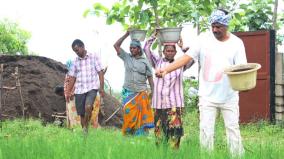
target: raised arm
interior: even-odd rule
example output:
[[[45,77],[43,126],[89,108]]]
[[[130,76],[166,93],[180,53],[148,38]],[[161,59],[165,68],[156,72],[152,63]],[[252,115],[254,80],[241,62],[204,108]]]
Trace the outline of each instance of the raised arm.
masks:
[[[143,49],[146,55],[146,56],[153,67],[155,68],[156,64],[157,64],[158,60],[159,57],[154,55],[152,51],[151,52],[151,47],[153,43],[156,38],[155,36],[151,36],[151,38],[147,41],[146,42]]]
[[[186,53],[189,49],[189,47],[184,47],[183,45],[183,41],[181,37],[180,38],[180,39],[177,44],[181,49],[183,53]],[[185,70],[189,68],[194,64],[194,60],[193,59],[191,60],[185,65],[183,70],[185,71]]]
[[[120,53],[121,45],[124,40],[129,36],[129,31],[127,31],[122,37],[118,39],[114,45],[115,50],[116,50],[118,56]]]

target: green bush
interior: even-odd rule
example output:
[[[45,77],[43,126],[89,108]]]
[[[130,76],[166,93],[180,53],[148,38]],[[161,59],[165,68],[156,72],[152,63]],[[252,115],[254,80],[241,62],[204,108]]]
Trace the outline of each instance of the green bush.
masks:
[[[10,21],[6,19],[2,20],[0,20],[0,54],[8,54],[15,55],[17,54],[22,55],[26,55],[28,54],[28,50],[27,43],[31,36],[32,35],[28,32],[20,28],[18,24]]]

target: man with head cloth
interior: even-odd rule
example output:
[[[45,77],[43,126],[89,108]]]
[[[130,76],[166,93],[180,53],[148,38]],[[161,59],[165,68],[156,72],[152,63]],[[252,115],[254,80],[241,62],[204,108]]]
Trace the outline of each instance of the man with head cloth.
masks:
[[[184,55],[166,67],[156,71],[156,76],[163,77],[168,73],[187,64],[187,63],[193,59],[199,62],[200,66],[199,79],[199,93],[198,91],[199,99],[200,123],[200,142],[202,147],[213,151],[214,139],[214,129],[216,114],[219,109],[222,114],[226,129],[227,141],[230,152],[234,155],[240,155],[244,153],[239,127],[239,94],[231,88],[228,77],[224,72],[224,69],[232,65],[248,63],[247,62],[244,45],[241,39],[240,39],[228,31],[228,27],[230,18],[229,14],[224,10],[214,10],[209,19],[209,22],[211,26],[211,31],[200,35],[196,45],[192,46],[190,50]]]

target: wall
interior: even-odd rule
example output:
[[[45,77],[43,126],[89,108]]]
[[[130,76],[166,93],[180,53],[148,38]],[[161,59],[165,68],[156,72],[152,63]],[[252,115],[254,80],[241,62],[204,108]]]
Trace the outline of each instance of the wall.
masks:
[[[283,58],[284,54],[282,53],[276,53],[275,60],[276,61],[275,68],[275,117],[276,123],[283,123],[284,121],[284,85],[283,72],[284,67]]]

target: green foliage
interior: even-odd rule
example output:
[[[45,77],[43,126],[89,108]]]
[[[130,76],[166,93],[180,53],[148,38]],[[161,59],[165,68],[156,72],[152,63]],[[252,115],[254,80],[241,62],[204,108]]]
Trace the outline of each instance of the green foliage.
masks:
[[[230,29],[235,32],[240,31],[250,31],[265,30],[269,30],[274,29],[273,26],[273,18],[274,0],[250,0],[245,4],[241,4],[239,8],[234,12],[233,18],[230,23]],[[283,13],[278,13],[277,23],[275,29],[277,30],[283,27],[284,22]],[[280,45],[283,41],[284,39],[284,35],[282,34],[277,33],[276,40],[276,45]]]
[[[181,141],[181,145],[179,150],[173,150],[165,145],[161,145],[160,147],[156,147],[155,142],[155,137],[152,130],[148,136],[135,137],[129,136],[122,136],[121,131],[113,128],[102,128],[94,130],[90,130],[88,136],[84,136],[80,127],[70,130],[71,129],[61,128],[50,124],[43,126],[40,121],[30,120],[22,120],[4,121],[0,130],[0,159],[21,159],[25,158],[56,159],[79,159],[77,158],[88,159],[94,158],[103,159],[111,159],[138,158],[145,159],[149,158],[166,159],[226,159],[231,158],[226,145],[225,130],[222,118],[219,116],[216,121],[215,149],[210,153],[204,151],[200,149],[199,140],[199,123],[197,110],[187,114],[183,117],[183,121],[185,134]],[[276,125],[271,125],[266,122],[258,122],[245,125],[241,125],[241,131],[246,152],[242,159],[266,159],[270,158],[277,159],[283,158],[284,154],[284,129]]]
[[[273,9],[274,5],[272,0],[252,0],[247,2],[249,3],[247,4],[241,4],[238,10],[236,11],[235,12],[234,17],[232,21],[230,26],[233,31],[254,31],[259,30],[272,29],[273,19]]]
[[[198,32],[202,32],[209,29],[208,18],[213,9],[222,8],[229,11],[234,17],[230,24],[231,31],[253,31],[267,29],[272,29],[272,24],[274,1],[272,0],[250,0],[246,1],[234,0],[123,0],[118,2],[117,2],[109,9],[99,3],[95,3],[92,8],[85,11],[84,16],[91,15],[99,16],[104,15],[106,16],[106,23],[110,25],[116,22],[120,23],[126,30],[130,26],[134,28],[141,29],[152,30],[158,26],[161,27],[175,27],[187,23],[193,24],[194,28],[198,28]],[[279,16],[276,30],[283,26],[283,13],[279,13]],[[283,40],[283,35],[277,34],[277,44],[281,44]],[[150,35],[151,31],[147,33]]]
[[[119,22],[126,29],[130,26],[134,28],[152,30],[158,26],[161,27],[174,27],[182,25],[184,23],[191,23],[195,26],[200,26],[201,30],[208,28],[208,24],[207,19],[213,9],[223,7],[230,7],[235,5],[237,0],[217,0],[213,1],[209,0],[139,0],[133,1],[123,0],[116,3],[109,9],[105,7],[98,3],[95,3],[92,8],[85,11],[84,16],[91,15],[101,16],[103,14],[107,16],[106,23],[110,25],[115,22]]]
[[[5,20],[0,21],[0,54],[11,54],[13,55],[18,54],[23,55],[27,55],[28,53],[27,43],[31,36],[32,35],[28,32],[20,28],[18,24],[16,23],[11,22],[5,19]]]

